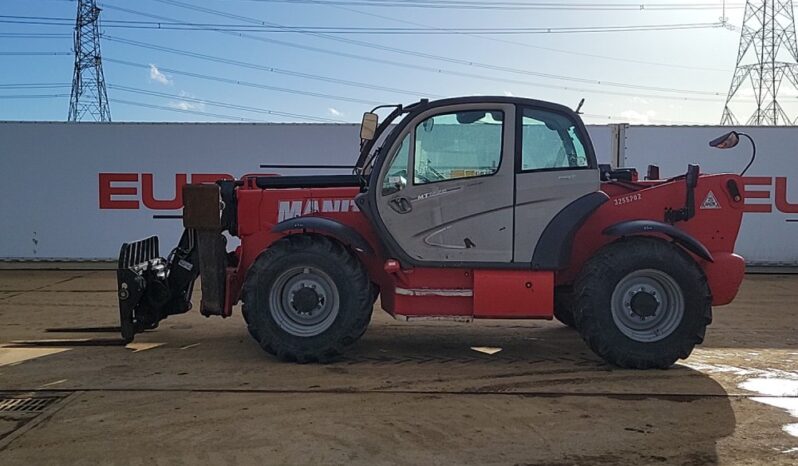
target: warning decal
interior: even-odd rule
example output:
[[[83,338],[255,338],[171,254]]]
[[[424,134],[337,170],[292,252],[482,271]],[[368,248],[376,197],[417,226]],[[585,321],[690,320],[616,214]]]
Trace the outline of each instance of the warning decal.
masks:
[[[714,194],[712,191],[709,191],[700,208],[703,209],[720,209],[721,207]]]

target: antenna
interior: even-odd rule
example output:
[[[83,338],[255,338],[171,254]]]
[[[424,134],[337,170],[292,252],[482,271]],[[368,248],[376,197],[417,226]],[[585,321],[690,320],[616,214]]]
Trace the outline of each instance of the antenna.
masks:
[[[575,111],[576,114],[581,114],[581,109],[583,106],[585,102],[585,100],[586,99],[582,98],[579,103]]]

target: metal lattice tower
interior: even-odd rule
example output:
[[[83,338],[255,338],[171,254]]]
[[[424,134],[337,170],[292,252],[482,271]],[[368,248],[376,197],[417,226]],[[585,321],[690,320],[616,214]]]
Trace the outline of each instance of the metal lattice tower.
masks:
[[[794,90],[798,92],[798,52],[792,0],[748,0],[746,4],[736,67],[721,120],[721,125],[737,125],[739,122],[730,108],[731,103],[739,104],[741,89],[749,89],[746,83],[750,84],[755,102],[755,109],[745,124],[754,125],[792,125],[795,121],[790,118],[778,99],[780,91],[785,94],[782,84],[785,77]]]
[[[73,79],[68,121],[80,121],[85,119],[94,121],[109,122],[111,118],[104,77],[100,49],[99,19],[100,9],[96,4],[96,0],[77,0],[77,15],[74,33],[74,47],[75,59]]]

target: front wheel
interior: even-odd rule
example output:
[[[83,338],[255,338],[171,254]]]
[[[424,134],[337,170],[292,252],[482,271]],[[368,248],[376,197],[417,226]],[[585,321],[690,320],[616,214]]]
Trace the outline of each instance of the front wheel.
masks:
[[[258,258],[250,269],[243,290],[243,312],[250,332],[264,350],[282,359],[300,362],[325,361],[334,358],[363,335],[370,319],[372,308],[373,289],[365,269],[352,252],[334,240],[320,235],[292,235],[277,241]]]
[[[607,361],[620,367],[641,369],[669,367],[679,359],[687,358],[695,346],[703,341],[707,324],[711,324],[711,294],[704,274],[691,257],[677,246],[660,239],[648,237],[634,237],[616,242],[602,249],[586,263],[575,285],[575,298],[574,316],[581,335],[594,352]]]
[[[573,290],[568,287],[563,286],[558,288],[555,290],[554,301],[554,309],[553,314],[556,319],[568,327],[575,329],[576,325],[574,314]]]

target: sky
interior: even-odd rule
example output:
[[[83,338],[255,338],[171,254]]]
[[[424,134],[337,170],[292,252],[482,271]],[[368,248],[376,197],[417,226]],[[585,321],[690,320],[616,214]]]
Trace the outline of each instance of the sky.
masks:
[[[725,11],[730,27],[679,30],[491,35],[473,32],[464,34],[324,34],[306,30],[299,32],[249,32],[102,27],[101,47],[112,121],[196,121],[357,122],[362,113],[381,103],[409,103],[424,97],[479,95],[513,95],[557,102],[574,108],[584,97],[583,116],[587,123],[677,124],[718,124],[734,69],[743,14],[742,1],[736,0]],[[320,0],[308,2],[245,0],[102,0],[101,21],[185,22],[194,24],[253,25],[265,22],[282,26],[370,28],[558,28],[718,23],[723,14],[720,1],[701,2],[717,8],[612,11],[501,9],[496,2],[485,1],[488,9],[413,8],[392,0],[389,6],[376,6],[362,0],[342,1]],[[0,23],[0,120],[67,120],[73,68],[71,26]],[[75,18],[77,3],[71,0],[0,0],[0,16]],[[686,0],[586,1],[559,2],[575,5],[692,5]],[[2,33],[49,33],[58,37],[19,38]],[[19,84],[46,84],[52,87],[29,89],[9,88]],[[53,52],[59,55],[13,55],[19,52]],[[532,4],[543,0],[502,0],[506,3]]]

